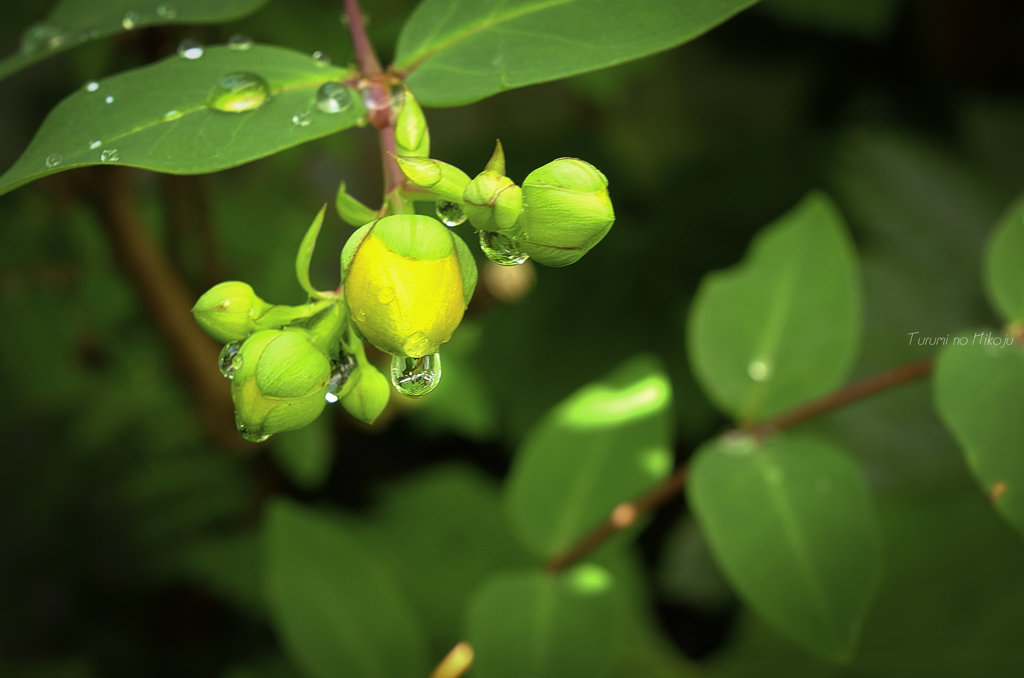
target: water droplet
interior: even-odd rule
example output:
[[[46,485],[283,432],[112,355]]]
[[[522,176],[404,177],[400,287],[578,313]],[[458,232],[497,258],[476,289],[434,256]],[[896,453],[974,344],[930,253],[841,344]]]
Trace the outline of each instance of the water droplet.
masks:
[[[769,379],[771,375],[771,367],[765,362],[760,360],[756,360],[749,363],[747,370],[749,376],[753,381],[763,382]]]
[[[159,18],[170,20],[176,18],[178,13],[176,8],[170,5],[162,4],[156,7],[156,13]]]
[[[183,116],[183,113],[175,109],[173,109],[166,112],[163,117],[163,121],[170,121],[175,120]]]
[[[338,395],[342,390],[353,372],[357,366],[356,359],[354,355],[342,353],[337,361],[332,361],[332,370],[325,398],[330,403],[336,403],[339,399]]]
[[[310,125],[312,121],[312,117],[310,111],[305,111],[292,116],[291,120],[293,124],[299,127],[306,127]]]
[[[37,23],[30,26],[22,35],[20,49],[22,54],[32,54],[41,49],[53,49],[61,45],[65,40],[65,35],[60,27],[44,23]]]
[[[244,51],[250,49],[254,44],[253,38],[240,34],[234,34],[228,39],[226,44],[228,48],[239,51]]]
[[[112,96],[107,96],[105,99],[105,103],[110,104],[114,102],[114,97]]]
[[[138,26],[141,21],[141,19],[138,13],[133,11],[129,11],[124,14],[121,23],[122,27],[126,30],[132,30]]]
[[[62,156],[58,154],[51,154],[46,158],[45,163],[47,168],[54,168],[61,164],[63,160]]]
[[[514,239],[499,233],[480,231],[479,236],[480,247],[484,253],[491,261],[504,266],[512,266],[524,263],[530,257],[519,248],[518,242]]]
[[[221,78],[210,92],[207,101],[208,106],[217,110],[229,112],[243,112],[252,110],[259,107],[270,98],[270,87],[266,80],[256,74],[244,72],[238,72],[226,75]]]
[[[379,303],[384,304],[388,304],[395,299],[395,292],[393,288],[388,286],[385,286],[380,289],[378,293],[378,299]]]
[[[257,432],[251,431],[248,428],[241,420],[236,413],[236,427],[242,437],[249,442],[256,443],[264,442],[270,438],[270,434],[265,434]]]
[[[119,160],[119,154],[117,149],[106,149],[101,152],[100,159],[103,162],[115,162]]]
[[[317,93],[316,102],[316,107],[321,111],[325,113],[332,114],[342,112],[351,107],[354,98],[352,90],[340,83],[336,82],[328,82],[321,86]]]
[[[322,66],[326,66],[330,65],[331,61],[330,57],[323,52],[318,50],[312,53],[311,57],[318,65]]]
[[[454,227],[464,223],[467,217],[458,203],[453,202],[441,199],[436,202],[436,212],[438,219],[448,227]]]
[[[225,378],[232,379],[236,369],[242,366],[242,358],[239,352],[243,342],[239,341],[235,341],[227,344],[222,349],[218,358],[218,366],[221,373]]]
[[[190,38],[186,38],[178,46],[176,51],[179,56],[191,60],[198,59],[203,56],[204,48],[202,44],[195,40]]]
[[[102,145],[102,141],[100,140],[95,140],[91,142],[90,142],[89,146],[90,150],[94,150],[98,148]]]
[[[420,397],[430,392],[438,385],[441,375],[441,369],[440,354],[436,354],[416,358],[397,356],[393,357],[391,368],[391,380],[393,385],[399,393],[411,397]]]
[[[86,90],[90,92],[94,92],[98,90],[100,86],[98,82],[92,81],[86,84]]]

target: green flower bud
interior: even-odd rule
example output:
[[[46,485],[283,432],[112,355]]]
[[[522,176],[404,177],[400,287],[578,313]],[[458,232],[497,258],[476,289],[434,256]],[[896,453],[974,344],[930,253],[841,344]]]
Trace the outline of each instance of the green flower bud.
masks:
[[[391,386],[386,376],[369,363],[364,363],[359,366],[354,374],[350,377],[350,381],[356,380],[354,384],[340,399],[342,406],[356,419],[367,424],[372,424],[384,410],[389,400],[391,392]]]
[[[419,215],[393,215],[364,226],[352,236],[342,252],[344,292],[352,320],[363,337],[382,351],[399,356],[419,357],[437,352],[440,345],[448,340],[460,321],[476,284],[476,269],[468,249],[460,239],[435,219]]]
[[[406,86],[396,121],[395,130],[396,154],[402,156],[428,157],[430,148],[430,136],[425,117],[421,108],[409,89]]]
[[[259,328],[256,323],[257,319],[272,307],[258,297],[247,283],[236,281],[219,283],[201,296],[192,309],[193,315],[200,326],[212,337],[218,341],[224,343],[243,340]]]
[[[614,213],[607,189],[607,178],[592,165],[576,158],[560,158],[530,173],[523,184],[523,198],[525,205],[518,224],[522,231],[520,246],[534,261],[550,266],[564,266],[575,262],[600,241],[610,229],[614,221]]]
[[[492,170],[485,170],[470,182],[464,190],[462,209],[476,229],[491,232],[507,232],[513,229],[523,209],[523,199],[522,190],[507,177],[503,176]]]
[[[395,159],[402,171],[412,184],[430,191],[439,197],[452,202],[461,203],[463,192],[471,179],[461,170],[449,164],[428,158],[414,157],[404,157],[400,155],[394,155]]]
[[[326,406],[325,396],[331,373],[330,363],[326,355],[311,343],[302,330],[262,330],[251,335],[241,347],[234,361],[235,367],[231,389],[239,431],[249,441],[260,442],[275,433],[301,428],[312,422]]]

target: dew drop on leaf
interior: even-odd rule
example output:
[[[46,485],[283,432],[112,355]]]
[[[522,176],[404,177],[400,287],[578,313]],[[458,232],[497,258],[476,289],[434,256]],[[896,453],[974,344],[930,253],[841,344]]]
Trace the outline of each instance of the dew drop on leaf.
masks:
[[[95,140],[91,142],[90,142],[89,146],[90,150],[94,150],[98,148],[102,145],[102,141],[100,140]]]
[[[117,149],[106,149],[101,152],[100,159],[103,162],[115,162],[119,160],[119,154]]]
[[[325,66],[329,65],[331,61],[330,57],[325,53],[319,50],[312,53],[311,58],[319,64],[317,65]]]
[[[771,368],[766,362],[759,360],[750,362],[747,368],[748,376],[753,380],[759,382],[767,381],[771,375]]]
[[[202,44],[195,40],[190,38],[186,38],[179,44],[176,51],[179,56],[191,60],[199,59],[203,56],[204,48]]]
[[[63,160],[62,156],[58,154],[51,154],[46,158],[45,163],[47,168],[54,168],[60,165]]]
[[[156,7],[156,13],[159,18],[169,20],[176,18],[178,12],[176,8],[171,5],[163,4]]]
[[[441,199],[436,202],[436,212],[438,219],[448,227],[454,227],[464,223],[467,217],[458,203],[453,202]]]
[[[336,82],[328,82],[321,86],[317,93],[316,102],[316,106],[320,111],[330,114],[340,113],[350,108],[354,99],[352,90],[340,83]]]
[[[339,398],[339,394],[351,376],[357,365],[355,357],[350,354],[342,353],[338,360],[332,361],[332,370],[325,396],[327,403],[336,403]]]
[[[502,266],[512,266],[524,263],[530,257],[521,250],[516,240],[499,233],[479,231],[479,241],[481,249],[490,260]]]
[[[105,99],[105,103],[110,104],[114,102],[114,97],[112,96],[107,96]]]
[[[441,363],[439,353],[431,355],[415,358],[400,356],[393,357],[391,368],[391,380],[393,385],[399,393],[411,397],[419,397],[425,395],[431,391],[438,385],[441,375]]]
[[[242,358],[239,352],[243,342],[237,341],[226,344],[222,349],[218,358],[218,366],[221,373],[225,378],[232,379],[236,369],[240,367],[242,363]]]
[[[234,34],[227,40],[226,44],[228,48],[238,51],[245,51],[251,48],[254,44],[253,38],[240,34]]]
[[[166,112],[163,117],[163,121],[170,121],[175,120],[183,116],[183,113],[175,109],[173,109]]]
[[[207,103],[210,108],[227,112],[244,112],[258,108],[270,98],[270,87],[266,80],[256,74],[245,72],[238,72],[223,76],[216,84],[208,96]]]
[[[139,14],[133,11],[129,11],[124,14],[121,23],[122,27],[126,30],[132,30],[138,26],[141,20]]]
[[[21,39],[20,50],[22,54],[31,54],[43,49],[53,49],[63,44],[65,37],[63,31],[57,26],[45,23],[37,23],[30,26],[23,34]]]
[[[87,83],[85,87],[88,92],[94,92],[98,90],[100,86],[98,82],[94,81],[90,81],[92,82]]]
[[[312,117],[309,111],[298,113],[292,116],[291,120],[293,124],[299,127],[306,127],[310,125],[312,121]]]

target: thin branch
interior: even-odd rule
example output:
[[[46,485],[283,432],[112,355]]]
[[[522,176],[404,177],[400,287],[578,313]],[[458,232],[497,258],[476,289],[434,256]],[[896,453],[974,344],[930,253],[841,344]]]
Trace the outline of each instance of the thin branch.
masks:
[[[929,375],[934,367],[934,359],[926,359],[905,365],[850,385],[818,400],[792,410],[772,420],[747,428],[744,432],[761,439],[797,425],[874,394]],[[634,524],[639,517],[661,506],[679,493],[685,484],[687,469],[685,465],[680,465],[667,479],[636,499],[620,504],[614,508],[605,520],[568,549],[550,559],[546,566],[549,572],[560,572],[584,558],[610,537]]]
[[[342,0],[343,9],[347,18],[357,63],[364,77],[370,77],[379,75],[383,72],[379,60],[366,32],[362,13],[357,0]]]

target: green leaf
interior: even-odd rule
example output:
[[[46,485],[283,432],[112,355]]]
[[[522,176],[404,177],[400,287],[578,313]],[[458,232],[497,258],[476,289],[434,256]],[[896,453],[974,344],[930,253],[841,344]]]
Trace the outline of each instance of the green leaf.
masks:
[[[585,386],[560,404],[529,435],[517,453],[506,486],[506,511],[512,526],[526,547],[541,557],[549,557],[565,549],[604,519],[619,504],[650,488],[668,475],[672,467],[671,387],[659,364],[649,356],[639,356],[625,364],[604,380]]]
[[[409,72],[408,84],[424,106],[452,106],[469,103],[509,89],[557,79],[613,65],[676,47],[702,34],[752,4],[757,0],[704,0],[685,2],[666,2],[662,0],[424,0],[402,28],[397,47],[396,67]]]
[[[945,346],[940,352],[934,377],[934,394],[937,411],[962,447],[975,478],[1003,516],[1024,536],[1024,529],[1024,442],[1024,350],[1009,337],[986,331],[956,337],[953,344]]]
[[[221,23],[246,16],[266,4],[267,0],[151,0],[65,0],[55,6],[44,21],[31,26],[23,33],[20,51],[0,61],[0,79],[44,59],[90,41],[118,33],[157,25]]]
[[[313,678],[404,678],[426,674],[428,669],[423,631],[410,608],[384,570],[366,549],[338,524],[312,510],[287,500],[277,499],[269,505],[264,547],[267,591],[275,625],[285,647],[295,663]]]
[[[171,560],[168,566],[172,572],[180,574],[203,585],[206,589],[246,611],[262,618],[266,615],[265,602],[262,590],[260,546],[260,535],[255,531],[246,531],[219,537],[207,538],[192,544]]]
[[[271,452],[276,462],[294,484],[308,491],[321,486],[328,476],[334,459],[335,443],[330,423],[331,417],[321,416],[304,428],[280,433],[274,436],[271,443]]]
[[[244,52],[223,47],[208,48],[200,59],[189,59],[175,55],[156,63],[101,80],[94,92],[86,86],[67,97],[52,110],[24,153],[0,179],[0,194],[31,181],[62,170],[108,162],[175,174],[207,173],[233,167],[356,125],[365,110],[357,94],[348,108],[334,115],[321,112],[314,106],[318,89],[324,82],[344,80],[353,76],[351,71],[324,65],[307,55],[282,48],[257,45]],[[206,101],[224,76],[239,73],[256,74],[268,83],[270,95],[260,107],[242,112],[215,111]],[[293,116],[309,113],[308,126],[293,124]]]
[[[326,205],[324,205],[314,219],[304,236],[300,244],[295,263],[296,269],[296,275],[301,287],[306,291],[310,298],[321,298],[325,296],[322,292],[317,291],[310,283],[309,270],[316,241],[322,226],[326,210]]]
[[[990,239],[985,262],[985,274],[989,298],[1005,319],[1012,323],[1024,322],[1024,240],[1024,197],[1020,197],[1009,209],[1000,221]]]
[[[721,567],[742,598],[782,633],[823,658],[841,661],[850,660],[880,577],[880,540],[866,483],[859,468],[831,443],[808,437],[775,437],[760,445],[747,436],[725,438],[703,445],[692,464],[687,490],[691,505]]]
[[[767,418],[831,390],[843,382],[855,357],[861,325],[861,290],[856,256],[839,211],[827,196],[812,192],[799,205],[758,234],[743,261],[735,267],[706,275],[691,306],[687,324],[688,352],[695,375],[718,406],[742,421],[755,421]]]
[[[558,576],[539,571],[510,572],[496,575],[476,591],[469,605],[467,616],[467,638],[475,653],[473,675],[479,678],[522,678],[530,676],[556,676],[560,678],[601,678],[609,674],[619,650],[619,632],[624,606],[611,573],[600,565],[586,562]]]

